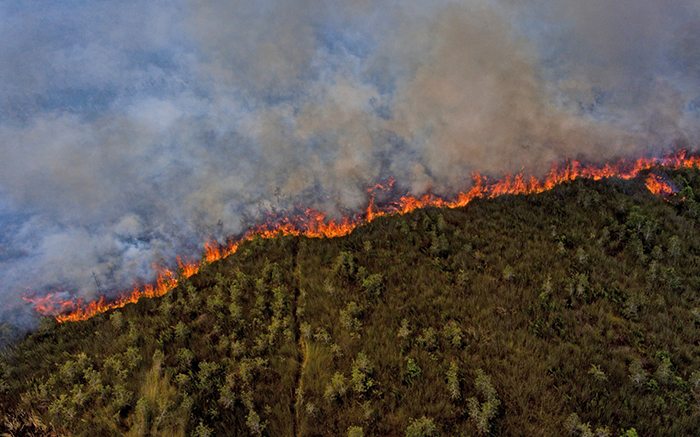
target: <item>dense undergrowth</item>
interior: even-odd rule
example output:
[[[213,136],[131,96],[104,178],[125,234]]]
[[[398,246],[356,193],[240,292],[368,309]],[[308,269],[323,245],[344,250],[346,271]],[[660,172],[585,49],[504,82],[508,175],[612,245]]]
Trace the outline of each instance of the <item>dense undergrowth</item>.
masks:
[[[579,179],[542,194],[482,199],[455,210],[427,209],[406,215],[380,218],[339,239],[284,237],[246,242],[234,256],[208,265],[165,297],[138,302],[79,323],[61,324],[47,318],[39,329],[6,351],[0,363],[0,429],[9,435],[318,436],[567,436],[692,436],[700,426],[700,214],[700,176],[693,170],[664,173],[681,191],[666,201],[647,192],[642,179],[593,181]]]

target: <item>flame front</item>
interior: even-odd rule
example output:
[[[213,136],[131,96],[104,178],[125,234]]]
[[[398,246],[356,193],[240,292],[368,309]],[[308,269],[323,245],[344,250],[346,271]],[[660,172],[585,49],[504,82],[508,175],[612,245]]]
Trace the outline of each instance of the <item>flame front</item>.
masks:
[[[641,171],[657,166],[669,169],[690,168],[700,168],[700,156],[688,156],[687,151],[681,151],[663,158],[640,158],[630,165],[623,160],[613,165],[607,164],[602,167],[581,164],[577,161],[567,162],[563,165],[556,165],[541,180],[532,176],[528,178],[522,173],[492,181],[477,173],[472,176],[473,183],[470,191],[458,193],[451,201],[429,193],[419,197],[408,195],[401,197],[396,201],[380,207],[375,206],[373,193],[377,190],[384,190],[393,185],[394,180],[390,179],[386,187],[378,184],[368,189],[370,206],[362,213],[353,217],[346,217],[339,221],[326,221],[326,216],[317,210],[309,209],[297,216],[289,217],[270,216],[268,221],[251,229],[238,240],[230,240],[225,246],[213,241],[206,242],[203,257],[204,262],[210,263],[235,253],[241,243],[257,237],[272,238],[282,235],[301,235],[318,238],[329,238],[347,235],[356,227],[385,215],[408,213],[420,208],[431,207],[455,208],[464,206],[476,198],[492,198],[507,194],[520,194],[539,193],[551,189],[557,185],[580,177],[596,180],[613,177],[628,179],[638,176]],[[174,289],[181,281],[197,273],[201,267],[201,263],[194,261],[184,261],[178,256],[178,275],[162,266],[153,266],[157,273],[156,284],[137,285],[114,301],[108,302],[103,297],[98,301],[85,303],[80,299],[76,301],[62,300],[57,292],[38,299],[24,297],[26,301],[33,303],[37,312],[43,315],[52,315],[60,322],[84,320],[96,314],[137,302],[142,297],[159,297]],[[656,175],[650,173],[645,184],[652,193],[663,196],[673,195],[673,188]]]

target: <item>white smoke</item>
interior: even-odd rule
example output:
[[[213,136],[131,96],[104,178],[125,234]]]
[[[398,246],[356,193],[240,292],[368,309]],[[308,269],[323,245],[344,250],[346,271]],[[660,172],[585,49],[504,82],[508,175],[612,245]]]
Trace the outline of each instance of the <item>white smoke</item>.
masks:
[[[31,308],[20,299],[24,292],[40,296],[57,289],[66,297],[91,299],[153,278],[152,262],[172,263],[178,253],[196,258],[205,240],[239,233],[268,212],[302,204],[336,216],[367,206],[365,187],[390,176],[417,195],[429,188],[441,195],[468,188],[470,172],[480,171],[496,175],[525,167],[539,173],[562,158],[609,159],[643,153],[655,155],[679,146],[692,148],[698,137],[700,41],[699,6],[690,0],[594,0],[503,0],[350,2],[311,0],[249,2],[221,0],[97,2],[40,0],[0,5],[0,230],[1,320],[31,324]]]

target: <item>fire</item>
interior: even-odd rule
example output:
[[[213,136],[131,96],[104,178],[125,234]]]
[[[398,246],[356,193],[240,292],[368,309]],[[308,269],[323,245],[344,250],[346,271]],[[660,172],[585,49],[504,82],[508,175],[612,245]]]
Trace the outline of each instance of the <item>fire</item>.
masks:
[[[660,177],[652,173],[653,174],[649,174],[646,180],[646,187],[653,193],[659,196],[666,197],[671,195],[675,192],[672,186],[666,182]]]
[[[615,164],[607,164],[601,167],[583,164],[577,161],[570,161],[555,166],[541,179],[521,173],[514,175],[510,174],[499,180],[491,180],[477,173],[472,176],[472,187],[468,191],[459,193],[452,200],[446,200],[429,192],[421,196],[406,195],[386,205],[376,206],[374,200],[374,191],[391,189],[395,181],[391,178],[386,185],[378,184],[368,189],[369,205],[365,211],[355,216],[349,216],[339,220],[326,220],[324,213],[309,208],[299,215],[282,217],[271,215],[267,221],[251,229],[238,240],[230,240],[226,245],[211,241],[206,243],[202,262],[210,263],[226,257],[236,252],[241,243],[256,238],[273,238],[283,235],[301,235],[318,238],[331,238],[347,235],[355,228],[378,217],[395,214],[404,214],[424,207],[442,207],[453,208],[465,206],[476,198],[492,198],[507,194],[520,194],[539,193],[551,189],[557,185],[580,177],[596,180],[613,177],[628,179],[638,176],[640,172],[657,166],[669,169],[690,168],[700,168],[700,156],[689,156],[685,150],[663,158],[641,158],[630,164],[622,160]],[[75,301],[62,300],[57,292],[42,298],[23,298],[35,306],[36,311],[43,315],[52,315],[60,322],[84,320],[96,314],[137,302],[141,297],[159,297],[174,289],[183,280],[197,273],[202,266],[200,262],[183,260],[177,257],[178,269],[176,273],[164,267],[153,265],[158,275],[155,284],[137,285],[113,301],[107,302],[103,296],[97,301],[85,303],[82,299]],[[652,193],[663,196],[671,195],[674,191],[670,185],[654,174],[649,174],[645,184]]]

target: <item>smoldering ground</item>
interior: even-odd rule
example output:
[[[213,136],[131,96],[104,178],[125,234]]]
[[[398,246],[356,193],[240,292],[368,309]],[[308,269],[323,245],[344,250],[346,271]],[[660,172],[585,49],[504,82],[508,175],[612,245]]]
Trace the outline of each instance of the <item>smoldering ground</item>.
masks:
[[[2,320],[26,326],[36,321],[22,294],[58,292],[66,298],[92,299],[154,278],[152,262],[172,263],[177,253],[196,258],[207,238],[221,238],[241,232],[268,212],[304,204],[336,217],[366,206],[366,186],[391,176],[416,195],[428,190],[445,195],[467,188],[473,170],[495,175],[526,168],[536,173],[546,171],[554,160],[576,157],[595,161],[642,154],[657,155],[677,147],[695,148],[699,125],[700,7],[692,0],[572,0],[358,1],[308,0],[247,2],[215,0],[120,2],[36,0],[0,4],[0,250]]]

